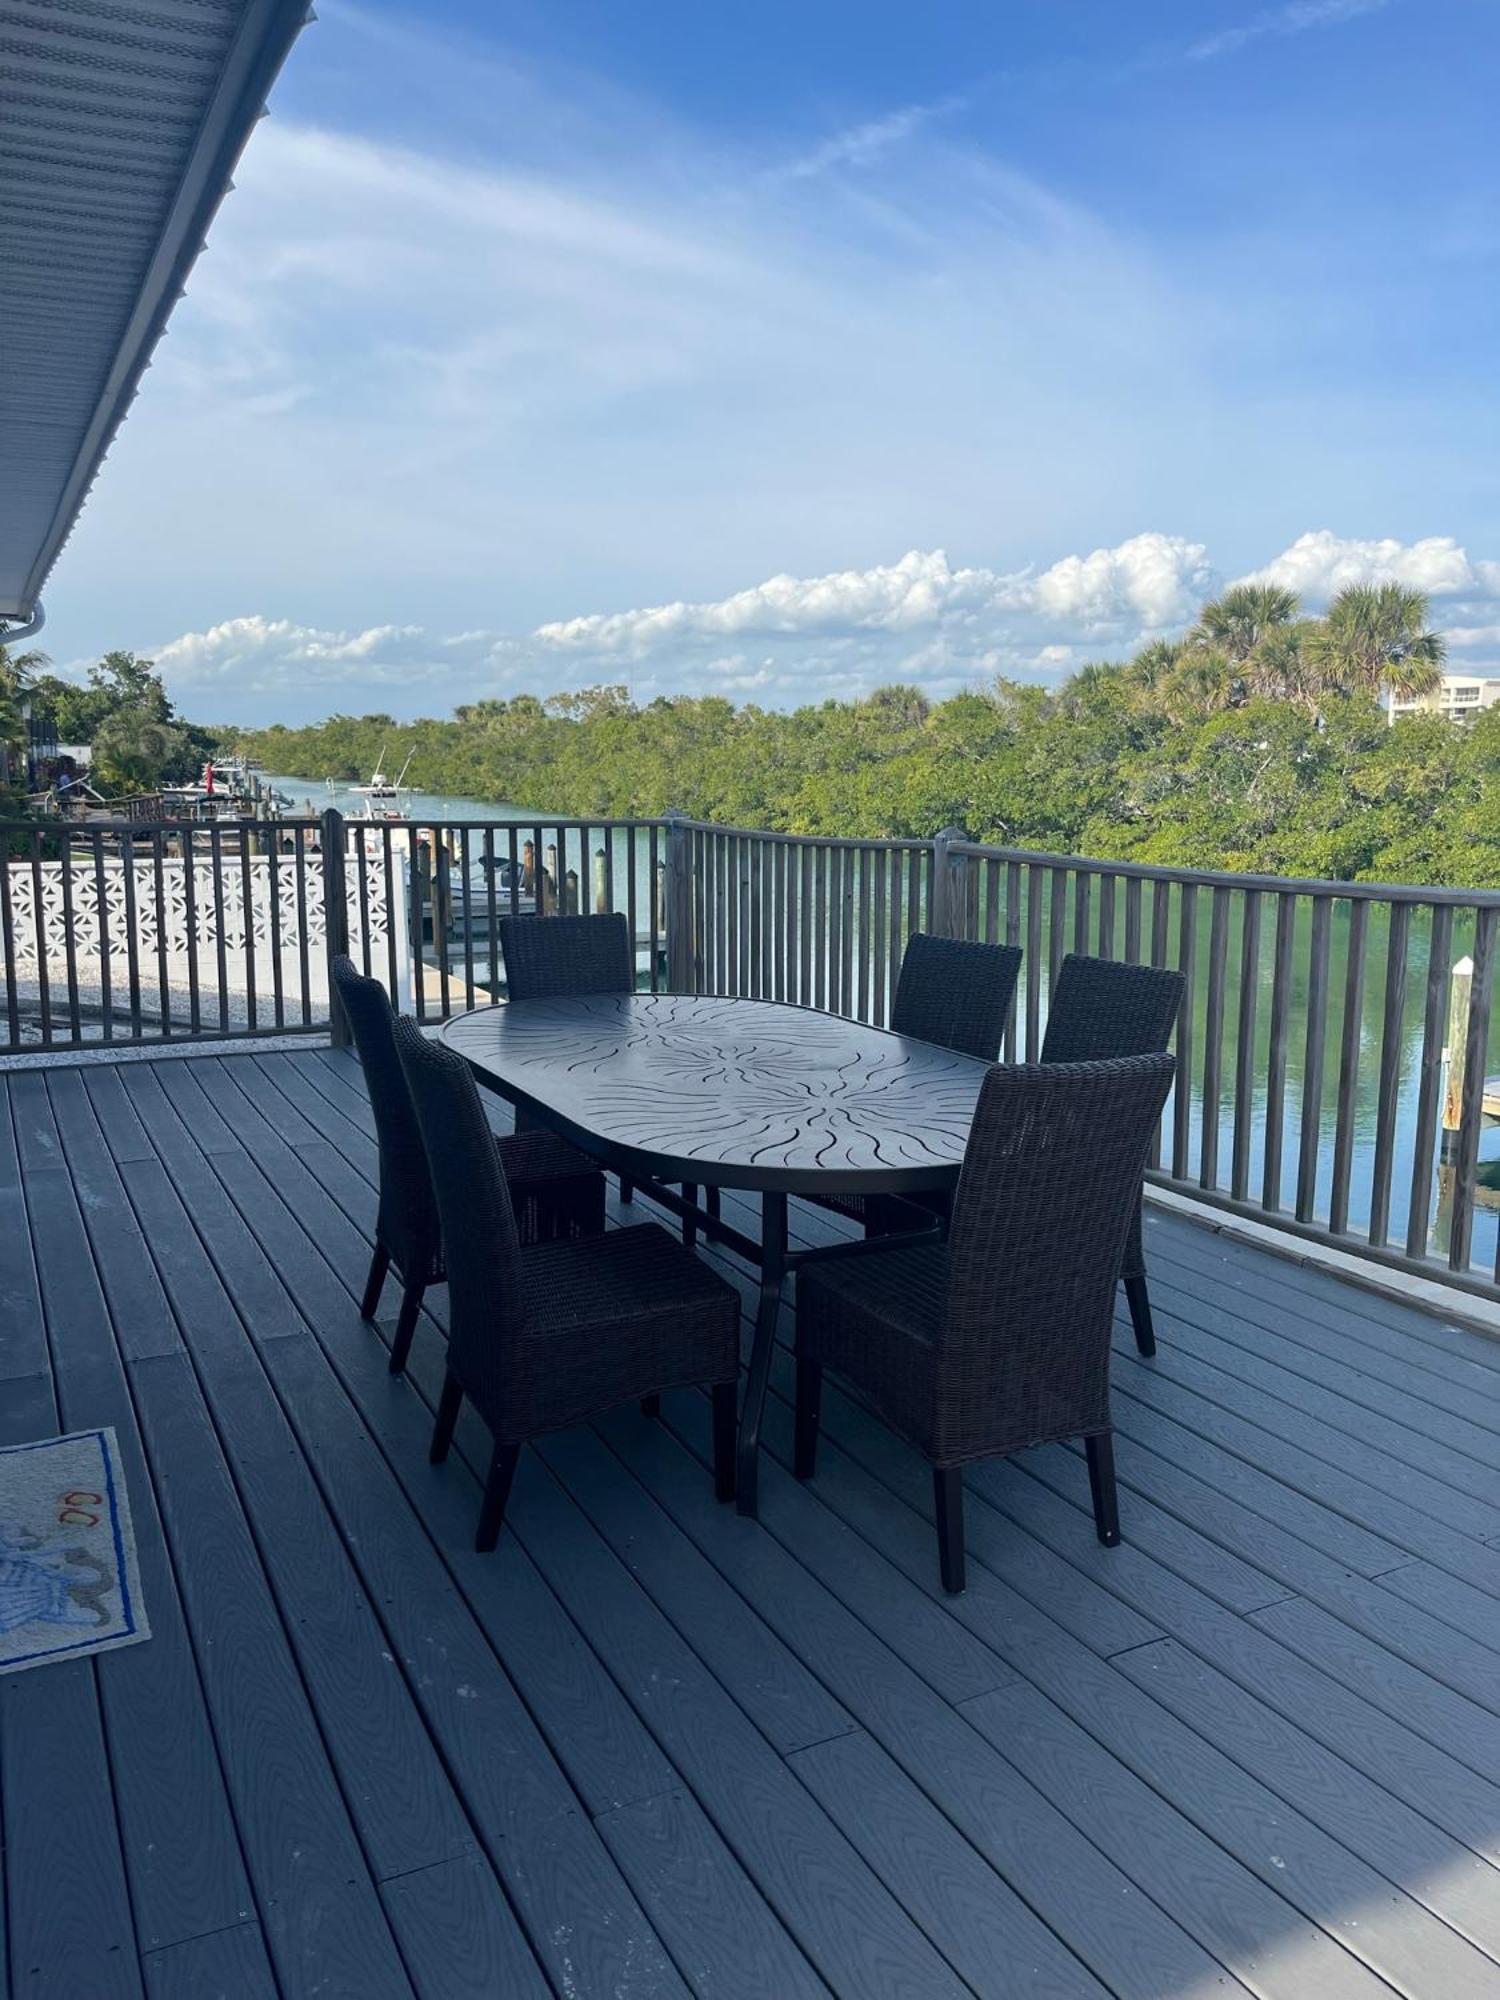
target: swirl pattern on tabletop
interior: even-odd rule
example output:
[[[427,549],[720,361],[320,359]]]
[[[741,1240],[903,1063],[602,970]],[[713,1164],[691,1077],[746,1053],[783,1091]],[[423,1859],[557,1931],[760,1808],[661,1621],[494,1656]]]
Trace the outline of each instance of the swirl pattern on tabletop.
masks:
[[[824,1013],[775,1002],[669,995],[603,995],[484,1008],[449,1021],[443,1037],[504,1095],[604,1142],[648,1155],[659,1177],[746,1186],[829,1189],[944,1187],[953,1183],[987,1064],[948,1050]]]

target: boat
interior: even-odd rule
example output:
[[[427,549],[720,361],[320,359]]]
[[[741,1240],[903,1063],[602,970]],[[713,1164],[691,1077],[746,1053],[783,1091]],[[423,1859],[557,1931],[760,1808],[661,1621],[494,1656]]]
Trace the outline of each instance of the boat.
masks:
[[[369,819],[405,819],[407,815],[401,800],[411,798],[413,789],[403,784],[415,751],[409,753],[394,783],[389,780],[380,766],[383,762],[384,749],[383,745],[381,756],[368,784],[350,786],[351,795],[364,799],[364,818]]]

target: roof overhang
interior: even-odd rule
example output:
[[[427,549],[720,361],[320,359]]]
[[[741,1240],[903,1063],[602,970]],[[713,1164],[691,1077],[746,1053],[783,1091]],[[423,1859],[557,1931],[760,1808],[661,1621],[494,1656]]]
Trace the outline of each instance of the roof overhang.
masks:
[[[184,286],[272,83],[310,10],[302,0],[0,0],[0,630],[36,619],[40,595]]]

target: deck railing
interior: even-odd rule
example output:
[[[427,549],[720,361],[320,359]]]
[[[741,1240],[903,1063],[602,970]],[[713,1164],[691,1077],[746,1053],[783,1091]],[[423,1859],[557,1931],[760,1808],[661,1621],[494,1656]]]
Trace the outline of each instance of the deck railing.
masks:
[[[268,824],[0,825],[3,1050],[340,1030],[329,1010],[328,958],[345,947],[409,1009],[428,1021],[505,994],[497,919],[508,913],[611,909],[627,916],[642,987],[767,997],[887,1023],[905,941],[914,929],[1022,945],[1025,967],[1002,1051],[1008,1061],[1039,1056],[1052,984],[1068,950],[1181,968],[1187,982],[1176,1038],[1180,1074],[1152,1156],[1156,1180],[1224,1208],[1500,1299],[1500,1160],[1487,1157],[1500,1080],[1491,1084],[1498,893],[1306,881],[1141,866],[977,845],[952,828],[929,841],[861,841],[755,832],[674,818],[621,821],[546,818],[371,823],[329,814]]]

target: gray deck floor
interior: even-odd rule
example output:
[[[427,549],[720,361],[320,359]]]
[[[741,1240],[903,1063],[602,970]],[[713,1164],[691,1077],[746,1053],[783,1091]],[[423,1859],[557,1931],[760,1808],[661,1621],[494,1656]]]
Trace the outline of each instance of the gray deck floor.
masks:
[[[1115,1390],[1126,1545],[1108,1553],[1093,1540],[1082,1457],[1061,1447],[977,1471],[970,1484],[971,1589],[955,1602],[937,1592],[924,1468],[837,1394],[815,1486],[789,1478],[787,1406],[775,1402],[759,1526],[712,1504],[704,1398],[669,1396],[660,1424],[632,1411],[524,1455],[506,1538],[491,1558],[471,1552],[482,1438],[437,1471],[424,1455],[442,1348],[440,1292],[403,1382],[356,1311],[374,1205],[370,1116],[350,1057],[311,1051],[14,1073],[0,1102],[0,1438],[113,1423],[126,1455],[153,1639],[113,1654],[0,1678],[7,1991],[49,2000],[295,1996],[724,1996],[731,2000],[1043,1995],[1337,2000],[1394,1991],[1431,2000],[1500,1994],[1500,1345],[1165,1218],[1148,1228],[1162,1351],[1143,1364],[1121,1329]]]

